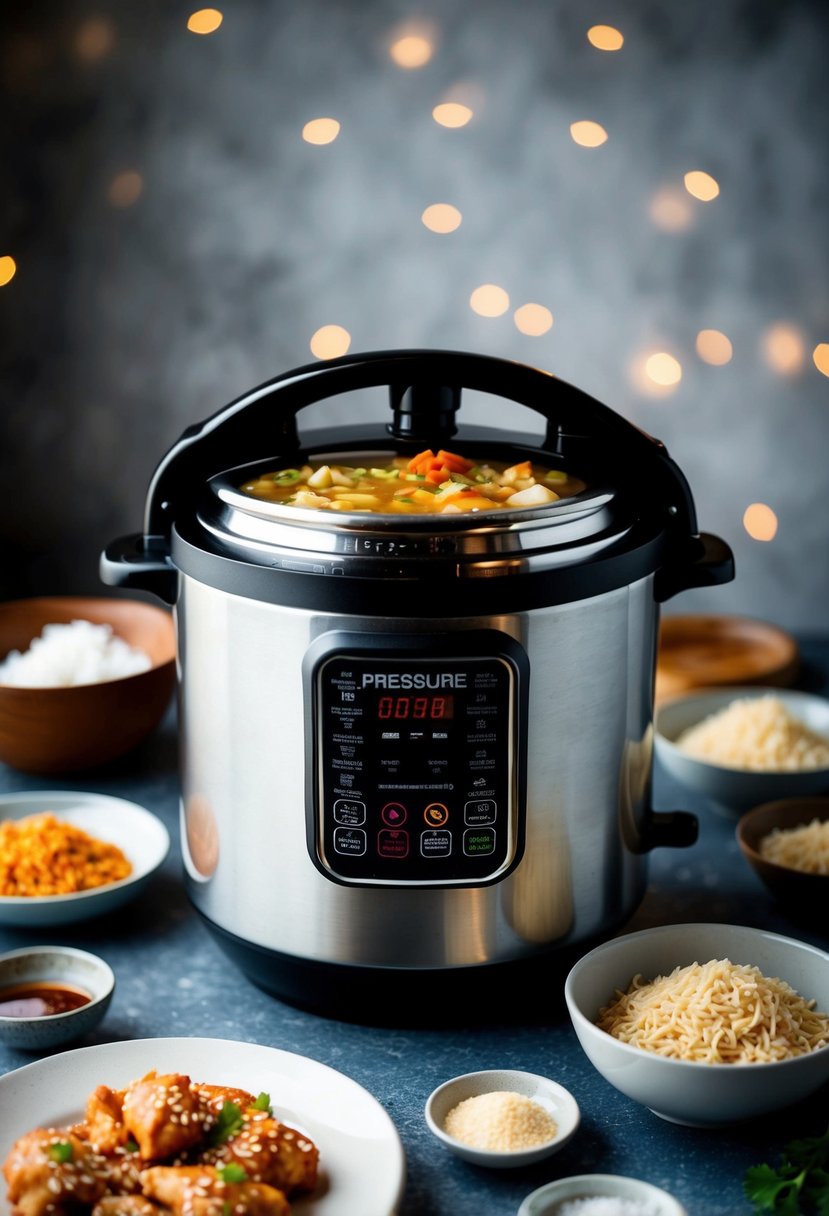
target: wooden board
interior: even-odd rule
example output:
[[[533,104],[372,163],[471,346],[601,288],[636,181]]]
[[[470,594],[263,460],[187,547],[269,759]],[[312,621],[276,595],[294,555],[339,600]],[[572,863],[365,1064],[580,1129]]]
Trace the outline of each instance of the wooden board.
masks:
[[[785,631],[762,621],[737,616],[693,614],[663,617],[660,630],[656,680],[656,703],[698,688],[726,685],[764,684],[785,687],[793,682],[799,670],[800,656],[796,641]]]

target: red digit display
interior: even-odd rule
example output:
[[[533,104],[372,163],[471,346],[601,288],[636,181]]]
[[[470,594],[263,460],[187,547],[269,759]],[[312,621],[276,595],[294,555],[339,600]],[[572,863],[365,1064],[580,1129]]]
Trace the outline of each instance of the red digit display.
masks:
[[[454,700],[452,695],[443,694],[410,697],[406,695],[383,695],[378,698],[377,707],[377,715],[380,720],[394,720],[398,721],[415,720],[444,720],[453,718]]]

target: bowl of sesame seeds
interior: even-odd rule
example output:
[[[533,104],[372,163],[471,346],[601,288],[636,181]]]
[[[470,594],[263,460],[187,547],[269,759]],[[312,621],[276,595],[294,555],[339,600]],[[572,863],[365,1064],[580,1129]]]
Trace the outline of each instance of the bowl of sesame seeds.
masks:
[[[527,1166],[560,1150],[575,1134],[580,1121],[579,1106],[567,1089],[546,1077],[518,1070],[485,1070],[457,1076],[437,1087],[428,1098],[425,1108],[426,1123],[437,1139],[450,1151],[476,1165],[498,1168]]]

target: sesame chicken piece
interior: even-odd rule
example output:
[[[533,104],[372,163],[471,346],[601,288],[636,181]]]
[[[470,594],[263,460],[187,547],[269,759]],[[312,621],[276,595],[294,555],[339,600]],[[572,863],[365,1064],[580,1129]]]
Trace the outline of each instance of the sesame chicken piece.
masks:
[[[199,1142],[215,1120],[207,1104],[191,1085],[189,1077],[182,1074],[159,1075],[153,1071],[127,1088],[122,1105],[124,1125],[137,1143],[140,1156],[143,1161],[163,1161],[184,1152]]]
[[[85,1110],[85,1118],[82,1133],[98,1153],[110,1153],[125,1145],[129,1138],[129,1132],[124,1124],[122,1106],[125,1091],[115,1091],[104,1085],[100,1085],[89,1096]]]
[[[97,1169],[102,1161],[90,1145],[69,1129],[41,1128],[25,1134],[15,1142],[4,1163],[3,1171],[8,1187],[7,1195],[14,1216],[66,1216],[83,1205],[93,1205],[107,1190],[106,1182]]]
[[[155,1166],[144,1171],[142,1176],[144,1193],[172,1210],[175,1216],[281,1216],[290,1216],[290,1204],[282,1191],[262,1183],[249,1181],[235,1182],[224,1181],[215,1166],[203,1165],[178,1167]]]
[[[298,1191],[311,1192],[316,1185],[319,1154],[316,1145],[296,1129],[284,1124],[264,1111],[249,1109],[243,1110],[243,1125],[240,1131],[225,1141],[200,1155],[202,1161],[219,1166],[233,1163],[243,1168],[251,1180],[277,1187],[289,1196]]]
[[[162,1207],[142,1195],[108,1195],[99,1200],[92,1210],[92,1216],[163,1216],[169,1210]]]

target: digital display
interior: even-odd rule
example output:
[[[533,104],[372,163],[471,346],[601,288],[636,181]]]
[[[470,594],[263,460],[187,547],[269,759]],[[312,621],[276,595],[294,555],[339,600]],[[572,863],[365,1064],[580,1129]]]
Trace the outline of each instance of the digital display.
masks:
[[[423,695],[381,695],[377,701],[377,716],[380,721],[435,721],[452,719],[454,715],[454,695],[442,693]]]

